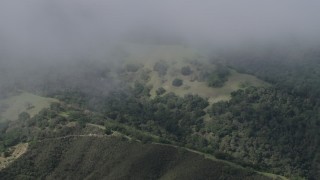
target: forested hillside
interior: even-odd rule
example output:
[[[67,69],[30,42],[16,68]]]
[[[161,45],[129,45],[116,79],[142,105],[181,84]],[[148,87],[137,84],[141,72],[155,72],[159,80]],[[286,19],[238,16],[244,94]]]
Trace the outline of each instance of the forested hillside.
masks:
[[[98,135],[111,135],[119,133],[123,136],[141,143],[160,143],[189,148],[239,165],[248,169],[283,175],[289,178],[301,178],[316,179],[319,174],[319,148],[320,134],[318,130],[320,125],[320,113],[318,81],[318,57],[316,53],[311,53],[307,49],[294,57],[307,57],[303,64],[299,59],[290,60],[289,64],[282,59],[291,59],[291,54],[272,55],[258,51],[255,56],[250,53],[230,51],[230,54],[218,53],[213,57],[211,62],[194,59],[183,59],[187,53],[178,53],[170,52],[172,57],[182,58],[181,62],[170,64],[169,59],[161,60],[152,60],[145,64],[130,60],[123,60],[124,64],[115,66],[111,70],[105,63],[77,64],[69,64],[68,68],[59,70],[58,74],[50,74],[46,77],[49,81],[38,79],[31,85],[24,82],[15,82],[16,86],[8,85],[9,90],[8,96],[18,88],[57,99],[49,108],[41,111],[36,115],[30,115],[28,110],[20,114],[18,120],[9,121],[3,116],[1,128],[1,151],[8,155],[12,152],[11,147],[22,142],[34,142],[36,147],[40,140],[76,134],[67,127],[85,128],[90,124],[104,128]],[[30,101],[20,107],[33,109],[34,101]],[[11,102],[4,96],[4,112]],[[85,130],[86,134],[97,133],[94,129]],[[71,73],[66,70],[77,70],[77,74]],[[169,50],[161,46],[161,52]],[[175,79],[179,80],[180,85],[176,84]],[[196,58],[201,56],[192,56],[188,58]],[[256,58],[257,53],[262,60]],[[158,59],[161,54],[156,53]]]
[[[142,0],[128,1],[102,0],[0,0],[0,179],[182,179],[234,179],[319,180],[320,174],[320,1],[283,0],[199,1],[183,1],[165,0],[158,1]]]
[[[240,90],[232,93],[232,100],[228,102],[222,102],[212,106],[211,115],[216,121],[222,123],[220,127],[229,127],[222,124],[229,124],[229,126],[236,126],[247,129],[246,134],[247,142],[253,142],[254,150],[256,158],[260,163],[277,167],[275,171],[284,171],[279,169],[286,168],[290,173],[296,172],[311,179],[319,176],[319,165],[320,141],[319,137],[320,115],[319,116],[320,108],[320,59],[318,46],[306,47],[295,45],[272,45],[265,47],[251,48],[244,50],[231,51],[227,54],[222,52],[220,57],[225,63],[241,72],[252,74],[272,84],[273,88],[250,88],[244,91]],[[230,147],[224,148],[233,154],[238,154]],[[234,141],[236,136],[232,135],[230,140]],[[243,147],[247,149],[253,148]]]
[[[8,168],[0,172],[0,176],[5,179],[33,179],[37,178],[54,179],[148,179],[229,179],[242,179],[263,180],[272,179],[265,176],[259,175],[253,172],[228,165],[224,163],[206,159],[202,156],[186,150],[163,145],[143,144],[122,139],[115,137],[98,138],[94,137],[71,137],[63,139],[56,139],[40,142],[32,146],[26,154]]]

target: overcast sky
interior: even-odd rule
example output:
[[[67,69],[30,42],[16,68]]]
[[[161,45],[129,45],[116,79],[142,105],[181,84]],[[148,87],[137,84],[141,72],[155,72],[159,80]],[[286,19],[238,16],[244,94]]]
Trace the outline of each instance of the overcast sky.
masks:
[[[296,38],[302,40],[318,40],[320,31],[320,1],[314,0],[224,0],[217,1],[213,0],[163,0],[159,1],[145,0],[0,0],[0,56],[4,59],[25,59],[49,57],[53,58],[72,57],[77,54],[89,53],[113,43],[118,39],[134,32],[143,32],[146,28],[158,33],[178,35],[184,38],[189,42],[202,41],[209,41],[217,44],[234,43],[245,41],[260,41],[285,38]]]

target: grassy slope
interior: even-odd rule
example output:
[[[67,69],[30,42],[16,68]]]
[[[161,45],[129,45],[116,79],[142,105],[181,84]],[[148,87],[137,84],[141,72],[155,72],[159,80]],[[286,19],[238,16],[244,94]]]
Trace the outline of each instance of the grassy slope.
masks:
[[[205,158],[201,155],[179,148],[154,144],[143,144],[121,139],[117,137],[71,137],[63,139],[55,139],[48,141],[39,142],[31,146],[27,153],[9,167],[0,172],[0,177],[7,179],[18,178],[33,179],[36,177],[50,179],[268,179],[268,178],[246,170],[233,167],[225,163],[213,161]]]
[[[206,57],[201,56],[195,51],[189,48],[178,46],[156,46],[140,47],[135,45],[133,46],[127,46],[129,50],[130,54],[127,58],[127,62],[139,63],[144,65],[144,70],[151,70],[150,75],[150,79],[147,84],[152,86],[151,93],[152,97],[154,97],[156,93],[155,92],[159,87],[163,87],[168,92],[173,92],[181,96],[188,94],[197,94],[208,99],[210,103],[213,103],[222,100],[229,100],[231,92],[240,89],[240,85],[244,83],[253,86],[269,86],[266,82],[260,80],[255,77],[250,75],[237,73],[236,71],[232,70],[229,79],[222,88],[216,88],[208,87],[206,82],[192,81],[194,74],[198,73],[204,68],[214,69],[214,65],[208,62]],[[163,60],[167,62],[169,66],[167,74],[163,77],[159,77],[157,72],[153,71],[153,68],[155,61]],[[189,65],[193,71],[193,75],[185,76],[180,74],[181,67]],[[172,86],[172,80],[178,77],[184,81],[184,85],[180,87],[176,87]],[[196,60],[202,63],[202,67],[197,67],[189,62],[193,60]],[[137,76],[133,80],[137,80],[139,76],[134,74],[129,74],[130,78]]]
[[[43,108],[48,108],[52,102],[56,102],[57,100],[50,98],[46,98],[42,97],[32,94],[25,92],[23,92],[19,94],[0,101],[0,106],[4,107],[3,108],[2,112],[0,112],[0,117],[5,120],[17,120],[20,113],[25,112],[29,113],[31,117],[35,115],[40,112]],[[34,106],[30,109],[28,109],[28,105],[29,103],[29,106]]]
[[[167,81],[162,84],[157,75],[153,75],[151,83],[154,87],[151,92],[154,97],[155,95],[155,90],[161,87],[165,88],[169,92],[173,92],[178,95],[181,96],[188,94],[196,94],[209,99],[207,100],[211,103],[217,102],[223,100],[229,100],[231,92],[240,89],[240,84],[247,82],[251,85],[256,86],[266,86],[267,84],[251,75],[241,74],[236,72],[232,69],[230,77],[223,87],[219,88],[208,87],[206,82],[190,81],[187,77],[180,75],[176,76],[172,76],[168,75],[166,76]],[[176,77],[183,79],[184,83],[183,87],[176,87],[172,86],[172,80]]]

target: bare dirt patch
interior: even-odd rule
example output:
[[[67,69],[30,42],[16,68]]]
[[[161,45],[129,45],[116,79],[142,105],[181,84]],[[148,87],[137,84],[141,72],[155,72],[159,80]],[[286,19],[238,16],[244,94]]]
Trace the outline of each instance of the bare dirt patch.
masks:
[[[2,153],[0,157],[0,170],[4,169],[5,168],[17,159],[27,151],[28,147],[28,143],[21,143],[19,144],[14,146],[10,148],[9,149],[7,153]]]

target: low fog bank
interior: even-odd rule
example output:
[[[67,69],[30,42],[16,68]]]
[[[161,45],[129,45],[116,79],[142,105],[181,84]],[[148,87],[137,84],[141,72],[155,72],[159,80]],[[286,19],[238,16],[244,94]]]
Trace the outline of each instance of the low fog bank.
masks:
[[[0,44],[2,61],[6,59],[12,61],[18,60],[23,61],[52,61],[56,62],[90,57],[94,54],[94,58],[104,58],[106,49],[115,42],[125,40],[146,41],[150,44],[150,39],[167,42],[175,40],[187,44],[199,44],[206,43],[218,46],[225,45],[241,45],[245,42],[260,42],[277,40],[294,39],[301,41],[310,42],[319,39],[318,33],[320,29],[318,9],[320,2],[314,1],[303,2],[299,1],[263,1],[245,0],[240,2],[228,1],[202,1],[198,2],[177,0],[171,1],[152,2],[145,0],[132,1],[72,0],[67,1],[61,0],[33,0],[29,1],[15,0],[2,0],[0,4]]]
[[[230,1],[175,1],[168,0],[156,2],[145,0],[132,1],[74,0],[57,0],[53,1],[47,0],[1,0],[0,5],[0,89],[11,87],[28,86],[30,90],[41,82],[46,82],[50,86],[44,88],[55,88],[58,80],[60,85],[64,82],[72,87],[72,82],[83,82],[76,80],[86,79],[79,87],[95,87],[86,83],[98,84],[104,89],[110,89],[114,87],[115,82],[108,79],[106,75],[102,75],[100,80],[91,80],[89,73],[99,73],[106,74],[115,67],[122,64],[125,54],[117,44],[125,42],[144,44],[169,45],[177,45],[194,47],[214,57],[220,54],[240,53],[244,52],[252,54],[257,53],[261,56],[269,52],[267,49],[288,54],[303,52],[307,49],[315,49],[316,52],[319,47],[320,17],[318,10],[320,2],[316,1],[310,1],[306,2],[294,0],[276,1],[265,1],[245,0],[240,2]],[[267,61],[269,58],[260,58]]]

